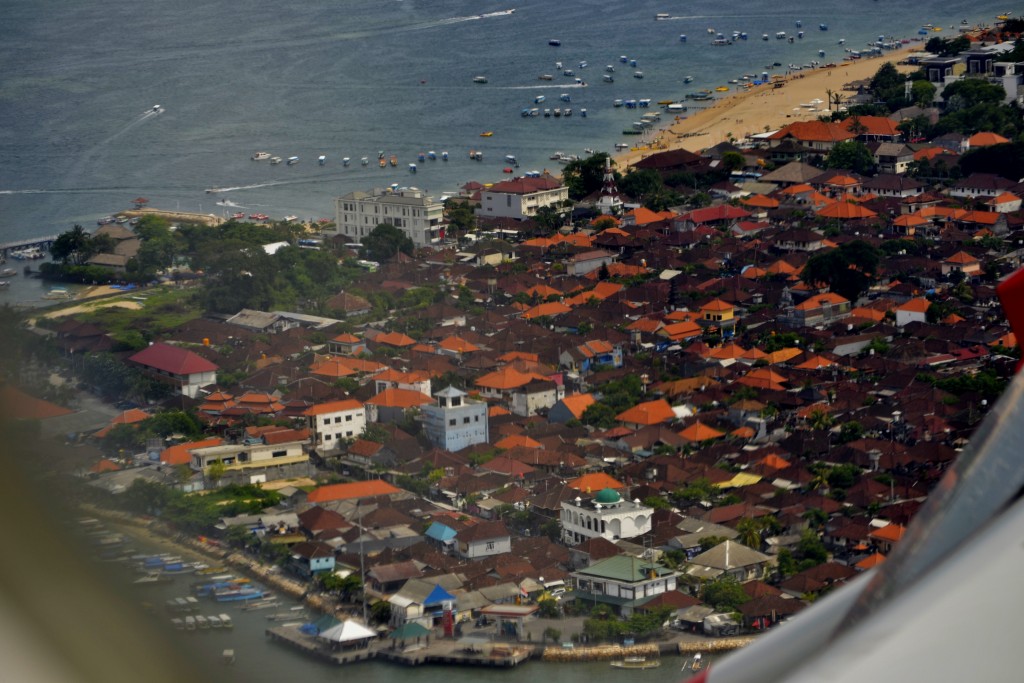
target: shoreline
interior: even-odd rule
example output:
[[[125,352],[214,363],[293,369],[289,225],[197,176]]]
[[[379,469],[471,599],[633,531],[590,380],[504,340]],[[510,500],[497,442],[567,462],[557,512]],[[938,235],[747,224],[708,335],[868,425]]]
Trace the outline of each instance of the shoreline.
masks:
[[[888,51],[876,56],[842,61],[829,68],[823,67],[786,74],[782,88],[769,84],[755,86],[718,98],[694,113],[677,117],[654,131],[654,137],[648,145],[635,147],[612,155],[613,162],[623,174],[644,158],[668,151],[683,149],[696,153],[732,139],[741,144],[748,136],[776,130],[794,122],[813,120],[830,112],[824,99],[828,92],[847,93],[846,85],[871,78],[884,63],[891,63],[902,73],[914,72],[918,67],[899,63],[910,55],[923,50],[923,42],[911,39],[899,49]],[[825,109],[802,106],[818,98]]]

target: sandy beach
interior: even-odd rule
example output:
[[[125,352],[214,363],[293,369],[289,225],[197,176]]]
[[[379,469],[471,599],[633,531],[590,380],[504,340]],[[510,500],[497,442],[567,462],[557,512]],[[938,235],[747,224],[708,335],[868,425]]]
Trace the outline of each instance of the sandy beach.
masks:
[[[681,149],[697,152],[733,138],[740,142],[748,135],[776,130],[796,121],[813,120],[828,113],[827,90],[848,96],[854,93],[849,84],[872,78],[883,64],[891,61],[902,74],[914,71],[917,67],[897,64],[912,53],[923,50],[923,42],[912,41],[899,50],[889,51],[877,57],[843,61],[832,67],[792,72],[785,75],[785,86],[761,85],[746,89],[739,85],[734,86],[738,91],[708,103],[704,109],[696,109],[705,102],[691,101],[688,115],[677,117],[659,130],[648,147],[635,147],[613,157],[621,173],[645,157],[668,150]],[[822,104],[814,109],[800,105],[821,99]]]

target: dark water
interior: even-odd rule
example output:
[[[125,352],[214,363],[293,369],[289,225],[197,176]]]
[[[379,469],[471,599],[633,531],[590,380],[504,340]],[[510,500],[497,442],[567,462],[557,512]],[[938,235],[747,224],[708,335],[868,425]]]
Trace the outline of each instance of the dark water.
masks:
[[[878,36],[915,37],[922,22],[945,27],[942,37],[954,36],[961,19],[989,23],[1006,8],[1003,3],[924,0],[913,3],[831,0],[773,3],[757,0],[731,6],[712,1],[496,0],[195,1],[82,3],[76,0],[7,0],[0,37],[0,241],[59,232],[78,222],[87,226],[143,195],[156,207],[221,214],[243,211],[312,218],[333,215],[333,196],[395,183],[423,187],[436,196],[473,179],[489,183],[501,179],[505,154],[515,154],[524,170],[558,169],[549,155],[611,149],[641,113],[611,106],[615,98],[676,99],[693,90],[718,86],[744,74],[759,75],[767,63],[807,64],[826,49],[826,60],[841,61],[844,48],[862,49]],[[577,114],[569,118],[522,118],[519,113],[541,93],[551,108],[567,93]],[[709,31],[745,31],[750,38],[727,47],[711,47]],[[302,160],[294,167],[249,161],[257,149]],[[379,169],[375,162],[379,149],[400,159],[396,168]],[[589,84],[580,88],[554,68],[557,59]],[[417,162],[418,153],[449,151],[449,162]],[[800,29],[806,35],[793,43],[773,38],[778,30],[793,35]],[[615,83],[601,82],[608,64],[616,66]],[[468,160],[470,148],[485,152],[482,163]],[[618,61],[621,55],[638,61],[635,69]],[[487,85],[472,83],[475,75],[488,76]],[[408,163],[419,163],[416,175],[408,173]]]

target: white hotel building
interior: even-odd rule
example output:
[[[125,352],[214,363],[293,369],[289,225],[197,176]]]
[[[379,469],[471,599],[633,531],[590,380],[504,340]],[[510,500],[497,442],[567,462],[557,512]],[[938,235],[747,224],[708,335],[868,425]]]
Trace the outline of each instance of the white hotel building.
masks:
[[[442,203],[435,201],[418,188],[376,188],[370,193],[357,191],[335,198],[335,227],[330,230],[360,242],[379,225],[384,223],[393,225],[408,236],[417,248],[434,245],[443,238],[445,226]]]

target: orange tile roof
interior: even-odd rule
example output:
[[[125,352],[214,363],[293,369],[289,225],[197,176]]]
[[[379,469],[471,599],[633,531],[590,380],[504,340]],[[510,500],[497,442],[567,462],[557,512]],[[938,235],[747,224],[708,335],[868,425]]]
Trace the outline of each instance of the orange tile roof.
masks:
[[[715,299],[701,306],[701,311],[729,311],[734,310],[735,307],[731,304],[720,299]]]
[[[506,450],[517,447],[534,448],[543,448],[543,444],[531,438],[524,435],[510,435],[501,439],[493,445],[494,447]]]
[[[501,362],[510,362],[518,360],[523,360],[533,362],[539,362],[539,354],[519,351],[511,351],[513,352],[508,352],[498,357],[497,360]]]
[[[879,553],[875,553],[861,560],[854,565],[859,570],[867,570],[877,566],[886,560],[885,556]]]
[[[812,296],[794,308],[803,311],[813,310],[819,308],[825,304],[830,304],[834,306],[840,305],[845,303],[849,303],[849,300],[833,292],[825,292],[825,293]]]
[[[976,133],[968,138],[968,145],[971,147],[982,147],[1007,143],[1011,140],[992,132],[985,131]]]
[[[523,319],[530,320],[541,317],[561,315],[572,310],[570,307],[560,302],[548,302],[533,307],[521,314]]]
[[[331,413],[357,410],[363,407],[363,404],[354,399],[346,399],[317,404],[304,411],[302,415],[311,416],[321,415]]]
[[[314,363],[310,368],[310,373],[313,374],[339,378],[358,374],[355,370],[349,366],[347,361],[352,359],[343,359],[333,358],[328,358],[314,359]]]
[[[401,348],[414,345],[417,341],[400,332],[388,332],[375,336],[373,342]]]
[[[620,489],[624,488],[624,484],[603,472],[587,473],[576,479],[569,481],[566,485],[570,488],[589,493],[603,490],[607,488],[616,489]]]
[[[588,393],[580,393],[567,396],[562,399],[562,403],[576,419],[580,419],[588,407],[596,402],[592,394]]]
[[[401,492],[402,491],[382,479],[373,479],[364,481],[329,485],[319,487],[310,492],[307,497],[307,502],[318,503],[340,500],[358,499],[383,495],[388,495]]]
[[[444,339],[437,345],[442,349],[459,353],[469,353],[481,350],[479,347],[458,336],[452,336]]]
[[[433,403],[433,399],[420,392],[416,391],[396,388],[389,388],[379,393],[366,401],[367,404],[372,404],[381,407],[403,408],[404,409],[415,407],[426,404]]]
[[[173,466],[190,464],[191,459],[191,455],[190,451],[194,449],[210,447],[221,445],[224,442],[218,437],[214,437],[198,441],[177,444],[164,449],[160,454],[160,462]]]
[[[348,344],[357,343],[361,342],[361,339],[351,334],[346,332],[347,333],[342,333],[332,338],[331,341]]]
[[[901,525],[893,523],[875,530],[869,533],[869,538],[890,542],[895,542],[901,539],[905,532],[905,527]]]
[[[616,415],[615,419],[620,422],[644,425],[654,425],[674,419],[675,414],[668,402],[663,399],[658,399],[651,401],[643,402]]]
[[[908,301],[896,308],[897,311],[913,312],[920,313],[926,313],[931,304],[929,300],[923,297],[918,297]]]
[[[480,387],[497,390],[508,390],[518,388],[538,379],[543,380],[548,378],[534,373],[527,373],[521,372],[511,366],[506,366],[487,374],[477,379],[474,384]]]
[[[680,432],[678,435],[692,442],[698,442],[720,438],[726,434],[705,424],[698,420],[693,424]]]
[[[779,207],[780,203],[778,200],[761,194],[755,194],[740,200],[742,204],[753,207],[771,209]]]

